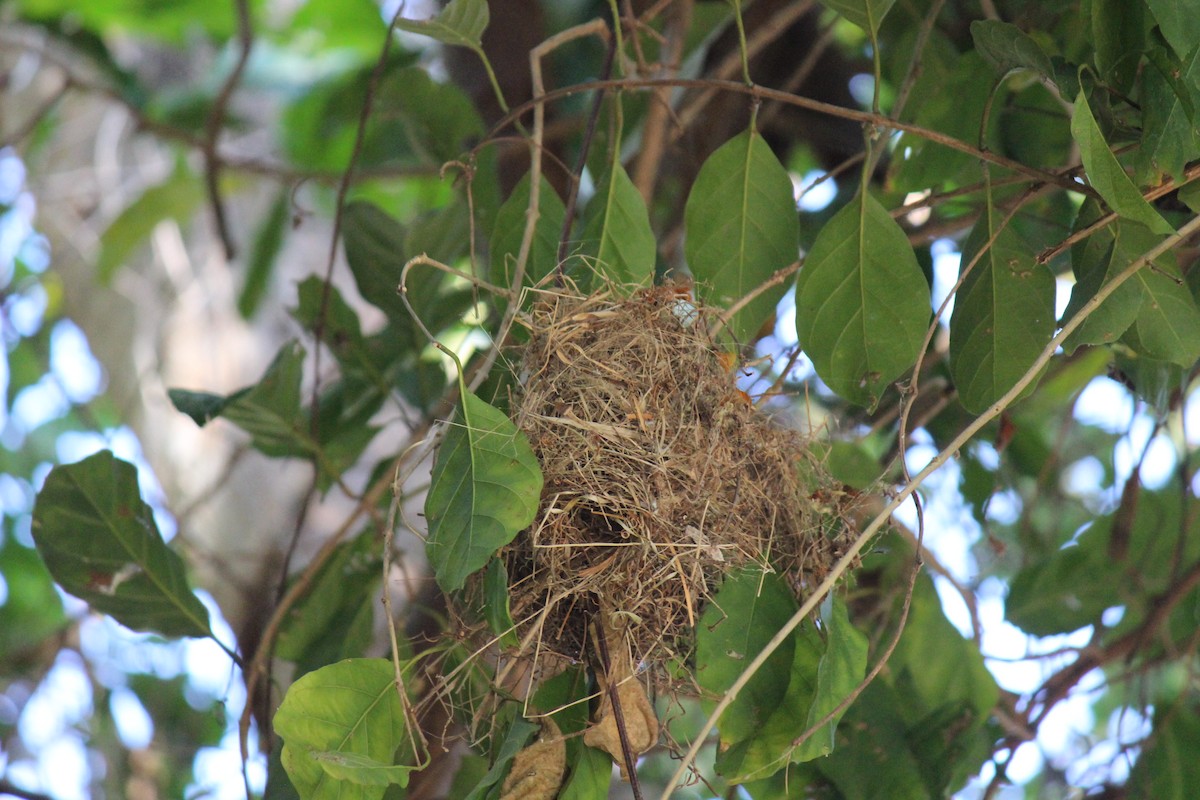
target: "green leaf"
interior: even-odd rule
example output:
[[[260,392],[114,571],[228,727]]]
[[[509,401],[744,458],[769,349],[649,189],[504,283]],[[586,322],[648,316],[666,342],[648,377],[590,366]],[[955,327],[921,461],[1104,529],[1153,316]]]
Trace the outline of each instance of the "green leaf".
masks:
[[[345,300],[335,286],[326,284],[323,279],[311,274],[297,285],[297,306],[292,313],[293,318],[311,332],[321,331],[321,337],[333,353],[343,373],[363,378],[371,383],[380,384],[386,391],[386,382],[367,349],[358,314]],[[322,318],[322,304],[325,312]]]
[[[484,614],[492,631],[499,637],[499,642],[502,647],[515,647],[519,645],[519,640],[516,635],[514,623],[511,616],[509,586],[507,570],[502,560],[494,557],[489,563],[484,583]]]
[[[583,236],[584,252],[596,258],[598,270],[614,281],[647,285],[653,281],[656,253],[656,243],[646,207],[642,197],[619,162],[615,162],[611,174],[606,176],[587,208],[587,221]]]
[[[408,229],[371,202],[355,201],[347,205],[343,221],[343,240],[347,259],[358,290],[364,299],[384,312],[392,323],[388,337],[394,341],[386,350],[397,357],[417,354],[428,344],[422,331],[410,314],[398,291],[404,266],[412,255],[428,252],[440,257],[444,243],[451,242],[461,248],[467,239],[465,212],[457,203],[419,219]],[[434,267],[419,265],[410,270],[406,284],[408,300],[414,311],[435,335],[454,323],[472,303],[470,290],[444,292],[445,273]]]
[[[790,177],[759,133],[751,128],[725,143],[709,157],[699,171],[685,207],[686,258],[702,298],[708,302],[727,306],[739,300],[778,270],[798,260],[798,219]],[[784,292],[783,286],[762,292],[732,318],[732,332],[743,342],[752,341]]]
[[[334,751],[314,751],[309,754],[331,778],[363,786],[378,787],[387,787],[393,783],[406,788],[410,772],[420,768],[415,766],[385,764],[369,757],[357,754]]]
[[[523,238],[530,198],[530,176],[525,174],[498,211],[490,241],[490,274],[492,282],[506,288],[511,288],[513,274]],[[522,283],[526,286],[535,285],[557,266],[558,248],[566,211],[561,200],[547,179],[542,176],[538,202],[539,216],[535,226]]]
[[[950,368],[963,406],[973,413],[980,413],[1007,392],[1030,367],[1053,336],[1055,325],[1054,311],[1055,281],[1048,267],[1037,263],[1033,253],[1010,225],[996,233],[1000,221],[989,199],[985,214],[975,226],[963,247],[962,263],[965,267],[979,257],[957,293],[953,315],[950,322]],[[986,252],[979,253],[994,236],[995,240]]]
[[[1157,21],[1162,34],[1181,59],[1190,53],[1200,40],[1200,3],[1195,0],[1144,0]]]
[[[383,311],[392,320],[410,323],[408,313],[398,293],[402,269],[410,254],[405,245],[405,230],[397,221],[373,204],[362,201],[348,203],[344,212],[342,234],[347,261],[359,292],[365,300]],[[413,281],[432,274],[430,280],[440,282],[441,273],[435,270],[415,269],[410,274],[409,292],[411,301],[416,291]]]
[[[276,657],[296,663],[298,672],[302,674],[365,651],[371,642],[373,615],[381,572],[377,539],[368,531],[338,546],[316,575],[309,590],[284,619],[276,645]]]
[[[917,123],[962,141],[978,142],[984,114],[996,91],[994,71],[978,50],[973,49],[961,55],[941,55],[947,64],[941,67],[941,79],[930,85],[923,102],[909,104]],[[894,190],[902,192],[921,191],[944,184],[955,186],[980,180],[979,162],[967,154],[949,148],[912,133],[904,133],[899,139],[895,148],[890,172]],[[993,114],[987,134],[989,142],[998,124],[997,118],[1004,116]]]
[[[127,263],[141,245],[147,242],[155,227],[164,220],[172,219],[182,225],[188,221],[203,201],[204,190],[199,179],[181,162],[172,174],[162,183],[145,190],[140,197],[125,208],[100,236],[100,251],[97,261],[97,275],[102,284],[108,285],[117,271]]]
[[[1162,238],[1137,223],[1118,221],[1107,230],[1098,232],[1072,251],[1073,270],[1076,278],[1070,301],[1064,312],[1064,320],[1072,320],[1095,294],[1133,261],[1159,242]],[[1064,351],[1072,354],[1079,346],[1089,344],[1109,344],[1119,339],[1137,318],[1144,300],[1144,293],[1140,281],[1133,279],[1124,282],[1073,331],[1064,342]],[[1081,212],[1078,227],[1094,215]],[[1095,204],[1091,203],[1083,208],[1095,209]]]
[[[223,409],[248,389],[243,390],[230,396],[225,396],[207,392],[186,390],[171,388],[168,392],[168,397],[177,410],[189,416],[197,425],[202,427],[212,420],[220,416]]]
[[[1170,234],[1174,229],[1142,196],[1109,148],[1096,122],[1088,103],[1086,90],[1082,90],[1077,97],[1071,125],[1072,135],[1079,146],[1088,179],[1092,186],[1116,213],[1145,225],[1155,233]]]
[[[34,656],[43,640],[70,624],[51,576],[35,550],[20,543],[6,532],[5,539],[0,545],[0,578],[6,590],[5,600],[0,606],[0,652],[8,654],[7,663],[20,669],[20,663],[24,655]]]
[[[1046,77],[1053,77],[1054,69],[1049,57],[1036,41],[1013,24],[991,19],[972,21],[970,31],[978,52],[1003,76],[1015,70],[1028,69]]]
[[[829,441],[829,450],[825,465],[832,477],[860,491],[867,489],[880,479],[882,471],[878,458],[865,447],[862,442],[854,442],[839,440]]]
[[[1189,698],[1186,694],[1172,703],[1155,704],[1153,729],[1130,773],[1127,786],[1130,797],[1154,798],[1158,800],[1188,800],[1194,796],[1196,787],[1200,785],[1200,760],[1194,756],[1200,749],[1200,714],[1193,697]]]
[[[285,769],[304,800],[378,800],[384,796],[384,785],[349,782],[341,777],[349,773],[378,776],[369,765],[391,766],[398,748],[406,743],[404,709],[396,687],[394,665],[387,659],[350,659],[308,673],[291,686],[273,720],[275,729],[284,741],[282,759]],[[331,754],[341,754],[350,758],[338,763]]]
[[[301,412],[300,390],[305,350],[298,342],[293,340],[282,347],[258,383],[239,394],[221,409],[221,416],[241,428],[252,436],[254,447],[268,456],[277,457],[303,456],[315,453],[318,449],[307,433],[307,415]]]
[[[607,753],[591,747],[581,746],[577,754],[568,758],[570,772],[556,800],[607,800],[613,773],[613,761]]]
[[[896,0],[822,0],[823,5],[835,11],[873,36],[877,32],[882,21]]]
[[[821,658],[813,700],[808,712],[806,729],[816,725],[854,691],[865,675],[868,644],[867,638],[850,623],[845,602],[838,597],[823,604],[822,617],[826,634],[825,651]],[[792,756],[793,762],[801,762],[828,755],[834,748],[834,734],[844,711],[806,741]]]
[[[47,19],[69,16],[71,28],[85,27],[100,33],[117,33],[127,36],[143,36],[179,46],[195,40],[196,34],[201,31],[216,41],[229,39],[236,31],[236,16],[232,7],[203,0],[181,0],[169,3],[160,3],[153,0],[124,0],[120,2],[96,2],[81,4],[67,0],[22,0],[22,12],[36,18]]]
[[[376,107],[387,110],[386,114],[376,115],[363,144],[363,165],[404,162],[439,167],[449,161],[457,159],[485,133],[479,113],[463,90],[453,83],[435,81],[425,69],[413,66],[390,72],[380,85],[376,99]]]
[[[551,716],[566,738],[567,762],[570,766],[569,774],[557,795],[557,800],[604,800],[608,799],[613,767],[612,758],[604,751],[587,746],[578,734],[590,725],[588,699],[591,692],[585,669],[577,666],[566,670],[540,684],[532,705],[538,709],[556,709]]]
[[[875,800],[880,797],[889,800],[929,800],[942,794],[931,792],[925,781],[918,762],[911,750],[912,738],[900,710],[906,706],[906,701],[883,680],[875,680],[867,687],[852,707],[842,728],[848,732],[849,739],[826,758],[811,762],[836,788],[836,796],[848,800]]]
[[[912,691],[912,699],[919,699],[922,708],[932,711],[946,704],[974,709],[970,725],[960,727],[960,733],[982,728],[999,698],[999,689],[977,646],[961,634],[947,618],[932,580],[922,575],[914,587],[908,622],[889,663],[895,673],[903,678],[902,684]]]
[[[1142,89],[1141,98],[1143,115],[1141,145],[1137,152],[1135,163],[1136,175],[1142,184],[1158,183],[1164,174],[1180,181],[1186,163],[1200,156],[1200,134],[1195,123],[1200,102],[1200,44],[1180,64],[1161,48],[1152,49],[1150,62],[1141,72]]]
[[[511,764],[516,755],[525,745],[540,726],[516,715],[505,739],[501,744],[491,768],[480,783],[467,795],[466,800],[482,800],[493,795],[490,790],[501,783],[508,773]]]
[[[744,783],[767,778],[791,763],[795,740],[804,730],[816,691],[817,677],[825,648],[825,644],[813,625],[807,620],[796,629],[792,637],[794,653],[788,676],[786,693],[773,709],[763,724],[749,736],[718,752],[715,767],[731,783]]]
[[[347,51],[352,52],[363,63],[372,62],[379,57],[380,43],[387,33],[386,24],[381,15],[379,6],[371,0],[307,0],[291,19],[286,32],[293,47],[299,41],[312,42],[315,47],[319,44],[321,53],[335,52],[343,58]]]
[[[789,619],[796,609],[795,601],[789,589],[777,574],[765,573],[754,567],[749,567],[728,576],[702,615],[696,638],[696,679],[710,699],[718,697],[730,688],[748,664]],[[767,660],[727,709],[718,724],[722,749],[755,736],[784,698],[789,684],[789,671],[796,645],[793,637],[789,637]]]
[[[1144,298],[1133,326],[1125,333],[1125,339],[1138,352],[1153,359],[1170,362],[1189,369],[1200,357],[1200,312],[1172,257],[1169,255],[1139,270],[1131,279],[1140,285]]]
[[[395,28],[431,37],[445,44],[462,46],[477,50],[482,47],[481,38],[489,22],[489,13],[486,0],[452,0],[434,17],[427,20],[414,20],[402,18],[396,21]]]
[[[1133,83],[1144,46],[1143,3],[1124,0],[1090,0],[1091,16],[1092,42],[1095,48],[1095,64],[1102,78],[1120,92],[1128,92]]]
[[[238,311],[244,319],[251,319],[259,308],[270,282],[290,217],[291,195],[290,189],[280,193],[260,225],[252,246],[241,291],[237,303]]]
[[[1005,619],[1031,635],[1042,636],[1071,632],[1096,621],[1105,609],[1120,602],[1113,594],[1114,582],[1120,579],[1120,570],[1107,558],[1097,557],[1094,549],[1072,544],[1045,559],[1031,563],[1017,573],[1011,581],[1005,607]]]
[[[427,553],[439,585],[448,593],[462,588],[467,577],[487,564],[492,554],[532,522],[536,514],[542,486],[541,468],[525,437],[505,415],[468,391],[438,450],[424,507],[429,526]]]
[[[844,398],[873,408],[888,385],[915,364],[931,314],[928,285],[905,233],[878,201],[862,191],[821,229],[798,276],[796,291],[796,323],[799,340],[821,379]]]
[[[33,514],[32,533],[38,552],[53,578],[67,591],[131,629],[156,632],[166,636],[211,637],[207,610],[189,588],[182,559],[166,546],[157,528],[151,508],[140,498],[136,467],[118,459],[109,451],[102,451],[77,463],[53,467],[37,497]]]

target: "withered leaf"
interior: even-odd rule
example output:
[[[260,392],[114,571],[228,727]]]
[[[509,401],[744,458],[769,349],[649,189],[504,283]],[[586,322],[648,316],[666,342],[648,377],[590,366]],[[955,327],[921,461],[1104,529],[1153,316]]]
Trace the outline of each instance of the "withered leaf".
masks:
[[[553,720],[547,717],[542,720],[542,731],[537,740],[517,753],[510,771],[502,786],[501,800],[554,800],[561,788],[566,766],[566,753],[565,742],[560,730]]]

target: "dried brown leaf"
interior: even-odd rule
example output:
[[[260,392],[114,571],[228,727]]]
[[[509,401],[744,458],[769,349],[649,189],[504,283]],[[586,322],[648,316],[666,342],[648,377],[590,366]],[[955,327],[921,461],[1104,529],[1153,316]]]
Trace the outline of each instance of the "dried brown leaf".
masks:
[[[553,720],[547,717],[542,720],[542,731],[537,741],[518,752],[514,759],[512,767],[502,786],[501,800],[554,800],[561,788],[566,766],[566,753],[565,742],[560,730]]]

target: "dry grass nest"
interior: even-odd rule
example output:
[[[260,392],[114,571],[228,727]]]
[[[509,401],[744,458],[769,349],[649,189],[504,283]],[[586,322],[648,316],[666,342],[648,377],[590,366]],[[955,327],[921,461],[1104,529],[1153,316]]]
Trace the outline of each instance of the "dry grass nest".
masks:
[[[572,292],[540,292],[527,320],[530,336],[521,356],[519,389],[513,400],[513,415],[541,462],[545,480],[537,521],[502,551],[510,582],[511,611],[523,635],[537,624],[540,647],[575,661],[594,651],[588,625],[600,608],[621,619],[634,661],[654,667],[688,655],[702,608],[728,572],[750,564],[766,565],[785,576],[799,597],[824,577],[843,547],[832,486],[800,433],[773,425],[734,384],[734,374],[709,331],[716,312],[695,306],[668,286],[620,297],[609,290],[585,297]]]

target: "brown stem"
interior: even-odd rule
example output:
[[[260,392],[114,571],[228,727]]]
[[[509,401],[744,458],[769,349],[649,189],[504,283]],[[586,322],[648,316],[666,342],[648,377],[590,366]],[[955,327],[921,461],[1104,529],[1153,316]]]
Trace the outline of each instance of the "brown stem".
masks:
[[[205,163],[205,183],[217,233],[223,247],[226,259],[232,261],[236,254],[236,247],[231,234],[219,187],[219,176],[221,164],[216,155],[218,139],[224,124],[227,107],[246,67],[253,44],[253,33],[248,0],[234,0],[237,22],[238,56],[233,68],[220,88],[206,122],[202,151]]]

